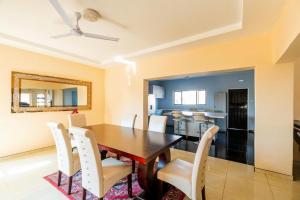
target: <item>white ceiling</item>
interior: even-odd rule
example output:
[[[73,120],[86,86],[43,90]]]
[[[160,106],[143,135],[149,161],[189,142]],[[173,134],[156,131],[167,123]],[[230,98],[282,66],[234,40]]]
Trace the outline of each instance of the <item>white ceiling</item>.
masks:
[[[49,36],[58,34],[67,33],[69,30],[48,0],[0,0],[0,43],[11,45],[80,62],[100,66],[119,54],[127,58],[199,40],[245,28],[245,24],[257,24],[254,29],[263,29],[274,21],[274,16],[279,10],[284,0],[243,0],[218,0],[120,0],[59,0],[69,16],[73,18],[74,11],[81,11],[86,8],[92,8],[97,10],[103,15],[104,19],[94,23],[81,19],[80,24],[83,31],[121,38],[119,42],[114,42],[73,36],[66,38],[54,39]],[[258,20],[255,16],[260,17]]]

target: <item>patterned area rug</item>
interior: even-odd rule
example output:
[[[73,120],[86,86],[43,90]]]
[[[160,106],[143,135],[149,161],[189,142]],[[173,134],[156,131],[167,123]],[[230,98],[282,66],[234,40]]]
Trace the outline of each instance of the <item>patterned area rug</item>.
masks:
[[[57,189],[61,192],[67,197],[71,200],[81,200],[82,195],[81,178],[81,172],[80,170],[73,178],[72,191],[71,195],[67,195],[68,181],[68,180],[67,176],[63,175],[62,174],[61,185],[59,188],[57,185],[57,179],[58,173],[54,173],[43,178],[46,180]],[[128,197],[127,188],[127,178],[123,178],[125,179],[120,180],[120,182],[115,185],[108,191],[104,197],[104,200],[131,199]],[[164,197],[162,198],[165,200],[183,200],[185,196],[182,192],[174,187],[171,187]],[[137,174],[135,173],[132,177],[132,188],[134,197],[133,199],[138,197],[140,200],[141,198],[137,196],[142,196],[143,190],[139,185],[137,179]],[[92,193],[87,192],[86,200],[96,200],[97,198],[91,194]]]

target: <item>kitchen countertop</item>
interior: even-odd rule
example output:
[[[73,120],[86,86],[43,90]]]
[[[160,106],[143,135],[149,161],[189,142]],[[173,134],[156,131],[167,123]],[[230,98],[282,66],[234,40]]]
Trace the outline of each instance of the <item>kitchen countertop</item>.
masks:
[[[206,117],[216,119],[224,119],[227,115],[227,113],[217,112],[212,112],[198,111],[182,111],[182,114],[186,116],[190,116],[189,117],[193,116],[193,114],[194,112],[198,112],[203,113]],[[172,115],[172,112],[167,112],[165,113],[163,114],[165,115]]]

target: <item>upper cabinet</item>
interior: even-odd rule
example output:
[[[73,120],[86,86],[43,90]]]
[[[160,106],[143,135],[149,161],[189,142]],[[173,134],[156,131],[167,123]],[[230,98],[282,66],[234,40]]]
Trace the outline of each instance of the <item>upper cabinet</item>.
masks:
[[[156,85],[151,86],[153,87],[153,91],[152,92],[154,93],[152,93],[155,97],[156,98],[164,98],[165,94],[164,88],[160,86]]]

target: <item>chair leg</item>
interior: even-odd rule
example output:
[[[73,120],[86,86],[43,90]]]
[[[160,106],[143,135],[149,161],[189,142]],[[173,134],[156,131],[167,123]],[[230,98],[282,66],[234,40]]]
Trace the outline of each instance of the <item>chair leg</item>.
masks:
[[[164,192],[164,188],[163,185],[164,185],[162,180],[158,180],[158,195],[159,199],[162,199],[163,197]]]
[[[128,194],[129,198],[130,198],[134,197],[132,195],[132,174],[130,174],[127,176],[128,186]]]
[[[73,176],[71,176],[70,175],[69,179],[68,183],[69,181],[68,186],[68,195],[72,194],[71,193],[72,187],[72,182]]]
[[[83,188],[82,199],[82,200],[86,200],[86,190],[87,189]]]
[[[105,150],[101,150],[100,152],[101,156],[101,160],[103,160],[107,158],[107,151]]]
[[[58,171],[58,181],[57,185],[60,186],[61,184],[61,180],[62,172],[60,171]]]
[[[202,200],[206,200],[205,187],[205,185],[202,189]]]
[[[120,160],[120,156],[121,155],[117,154],[117,159]]]
[[[136,169],[135,163],[136,165],[135,160],[132,160],[132,173],[135,173],[135,167]]]

